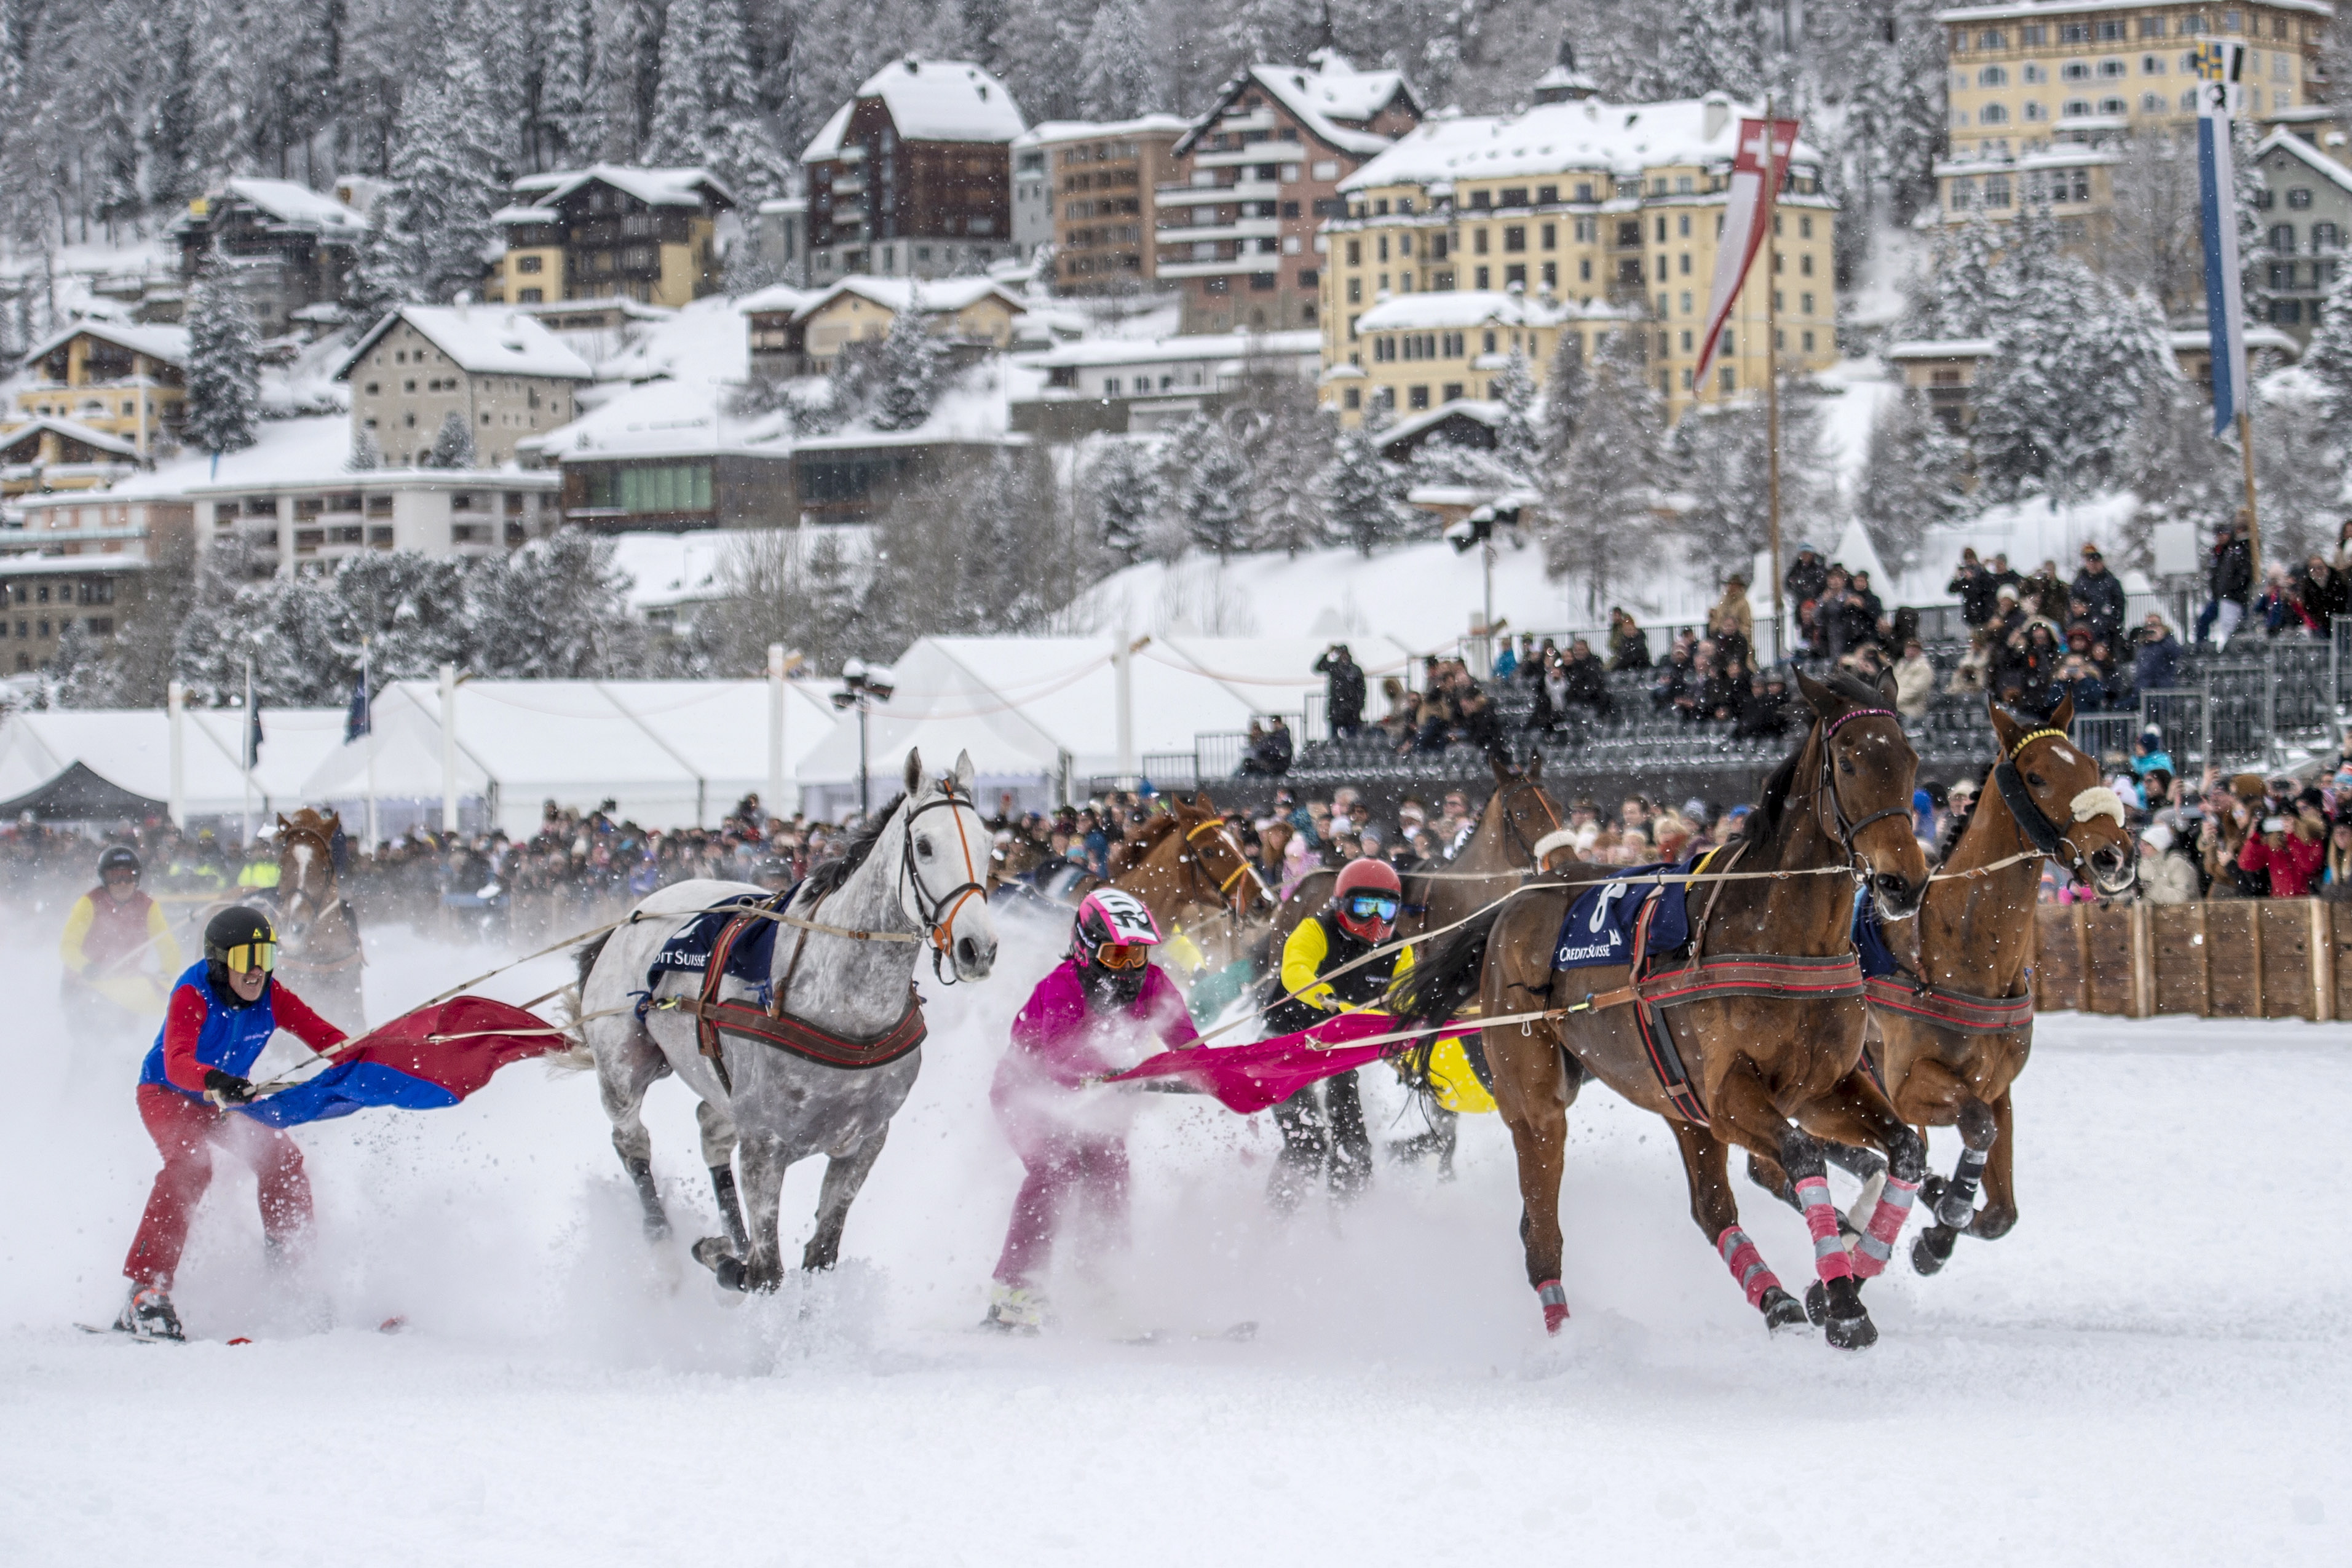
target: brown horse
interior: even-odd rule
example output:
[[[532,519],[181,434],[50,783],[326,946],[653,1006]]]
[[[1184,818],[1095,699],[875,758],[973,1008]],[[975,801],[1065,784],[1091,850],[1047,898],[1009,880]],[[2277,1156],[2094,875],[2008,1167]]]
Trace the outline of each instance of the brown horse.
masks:
[[[1048,842],[1042,842],[1017,828],[1008,826],[996,831],[988,874],[988,892],[992,900],[1017,890],[1053,902],[1073,903],[1102,882],[1079,861],[1056,853]]]
[[[1540,1010],[1542,1018],[1482,1031],[1497,1100],[1518,1154],[1526,1268],[1552,1332],[1567,1320],[1559,1206],[1570,1105],[1588,1073],[1670,1122],[1684,1158],[1694,1217],[1773,1330],[1802,1325],[1808,1314],[1774,1278],[1742,1229],[1726,1165],[1734,1143],[1773,1161],[1797,1178],[1822,1282],[1808,1293],[1835,1346],[1855,1349],[1876,1339],[1856,1279],[1882,1270],[1924,1171],[1925,1141],[1901,1121],[1863,1064],[1864,1005],[1851,948],[1853,876],[1866,879],[1888,919],[1909,917],[1925,893],[1928,871],[1907,814],[1917,762],[1884,691],[1841,675],[1823,684],[1800,674],[1799,688],[1816,716],[1801,748],[1769,778],[1739,838],[1705,866],[1750,876],[1692,885],[1688,955],[1645,973],[1624,966],[1554,972],[1551,961],[1568,906],[1585,884],[1605,878],[1603,868],[1576,866],[1444,941],[1404,978],[1391,999],[1395,1012],[1427,1022],[1449,1016],[1475,993],[1488,1017]],[[1823,1140],[1885,1150],[1894,1167],[1863,1245],[1850,1259],[1829,1196]],[[1654,1005],[1643,998],[1678,990],[1684,996]]]
[[[2031,728],[1995,706],[1989,709],[2001,756],[1916,919],[1888,931],[1887,947],[1906,973],[1870,987],[1871,1050],[1895,1110],[1909,1126],[1957,1126],[1965,1147],[1949,1182],[1931,1178],[1922,1189],[1934,1219],[1913,1242],[1912,1260],[1922,1275],[1942,1268],[1962,1231],[1990,1241],[2006,1235],[2019,1217],[2014,1191],[2012,1085],[2027,1061],[2032,1038],[2029,967],[2034,952],[2036,893],[2043,856],[2061,860],[2077,879],[2112,896],[2129,889],[2136,877],[2135,852],[2120,799],[2104,784],[2097,763],[2067,738],[2074,712],[2070,698],[2043,726]],[[1974,1208],[1979,1173],[1987,1203],[1980,1214]]]
[[[1197,942],[1207,943],[1211,922],[1224,921],[1228,961],[1247,944],[1244,933],[1254,914],[1272,913],[1276,901],[1225,817],[1203,791],[1191,801],[1171,796],[1172,810],[1150,819],[1137,835],[1114,847],[1110,861],[1111,883],[1142,900],[1165,933],[1183,926]],[[1265,930],[1261,923],[1247,933],[1253,937]]]
[[[338,814],[323,815],[306,807],[289,817],[278,816],[279,879],[274,896],[279,941],[280,973],[292,990],[328,1020],[354,1033],[365,1026],[361,972],[364,958],[356,916],[338,887],[331,844],[341,826]]]

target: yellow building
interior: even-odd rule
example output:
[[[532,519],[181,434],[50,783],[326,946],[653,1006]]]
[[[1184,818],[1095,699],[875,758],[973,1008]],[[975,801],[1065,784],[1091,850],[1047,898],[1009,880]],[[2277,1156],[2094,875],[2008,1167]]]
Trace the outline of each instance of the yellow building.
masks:
[[[968,363],[982,354],[1009,349],[1026,306],[1021,299],[985,278],[945,279],[927,281],[859,275],[844,279],[820,292],[777,288],[745,298],[738,306],[747,319],[753,368],[777,375],[827,374],[845,348],[856,342],[878,342],[888,335],[898,313],[910,308],[919,310],[930,335],[944,342],[960,363]]]
[[[141,459],[176,449],[184,413],[188,335],[185,327],[84,321],[62,329],[29,350],[25,362],[34,379],[14,395],[19,418],[62,420],[129,441]]]
[[[1766,373],[1767,279],[1776,303],[1783,373],[1824,369],[1837,360],[1832,202],[1820,191],[1818,153],[1800,141],[1780,201],[1774,245],[1759,254],[1727,330],[1728,341],[1704,388],[1692,383],[1741,115],[1761,114],[1724,97],[1642,104],[1606,103],[1566,64],[1541,79],[1533,108],[1508,117],[1446,117],[1423,123],[1340,184],[1348,214],[1323,226],[1324,396],[1349,424],[1376,398],[1409,412],[1420,397],[1485,396],[1514,335],[1525,334],[1530,368],[1540,384],[1560,332],[1573,327],[1587,350],[1599,331],[1635,329],[1670,415],[1760,388]],[[1419,296],[1475,295],[1454,305]]]
[[[493,215],[506,235],[506,252],[492,263],[483,289],[487,302],[528,305],[614,297],[676,309],[719,289],[721,269],[715,242],[718,216],[738,205],[732,194],[701,168],[640,168],[599,164],[587,169],[530,175],[514,182],[517,203]]]
[[[140,456],[135,443],[53,416],[0,430],[0,494],[12,500],[22,495],[105,489],[136,471]]]
[[[1936,165],[1941,217],[1948,224],[2047,209],[2068,239],[2101,245],[2114,205],[2113,175],[2125,140],[2153,134],[2186,142],[2196,125],[2195,49],[2207,41],[2243,42],[2245,113],[2257,123],[2314,131],[2329,118],[2319,47],[2334,7],[2324,0],[2268,0],[2222,5],[2104,0],[1969,6],[1937,14],[1948,37],[1948,157]]]

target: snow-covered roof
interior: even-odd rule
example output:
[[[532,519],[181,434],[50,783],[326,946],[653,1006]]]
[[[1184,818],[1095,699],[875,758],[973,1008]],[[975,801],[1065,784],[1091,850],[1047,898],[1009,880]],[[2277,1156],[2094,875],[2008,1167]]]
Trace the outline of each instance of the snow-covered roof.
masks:
[[[499,209],[492,215],[491,221],[499,225],[545,225],[561,221],[561,213],[552,207],[535,205],[509,205]]]
[[[136,442],[122,437],[100,432],[72,420],[55,416],[41,416],[0,429],[0,447],[11,447],[26,436],[43,431],[54,432],[64,438],[82,443],[100,451],[135,458],[140,454]]]
[[[2300,356],[2302,346],[2293,336],[2267,324],[2249,324],[2244,331],[2245,345],[2250,350],[2266,350],[2284,353],[2292,358]],[[2175,353],[2210,353],[2210,334],[2204,329],[2190,329],[2168,332],[2168,340]]]
[[[1050,121],[1030,127],[1013,142],[1016,149],[1070,142],[1163,133],[1181,134],[1188,129],[1191,122],[1179,116],[1153,112],[1128,120],[1113,121]]]
[[[226,193],[250,203],[281,221],[356,237],[369,226],[363,216],[330,195],[315,191],[295,181],[240,176],[226,181]]]
[[[1261,64],[1249,67],[1244,79],[1261,86],[1318,138],[1341,150],[1366,154],[1376,153],[1390,144],[1390,138],[1360,129],[1402,91],[1410,104],[1415,100],[1401,70],[1360,71],[1336,51],[1321,50],[1308,67]],[[1219,108],[1198,124],[1202,129],[1221,115],[1232,91],[1222,97]]]
[[[758,204],[758,211],[761,213],[783,213],[804,212],[810,204],[806,196],[782,196],[766,199]]]
[[[1573,321],[1631,319],[1634,309],[1597,300],[1589,304],[1492,290],[1441,290],[1392,296],[1362,313],[1356,322],[1358,332],[1475,327],[1492,323],[1505,326],[1549,327]]]
[[[340,380],[396,322],[404,321],[469,374],[591,380],[594,373],[587,363],[530,315],[493,306],[448,306],[401,305],[390,311],[354,345],[333,374]]]
[[[2352,169],[2337,162],[2304,139],[2284,129],[2272,131],[2256,148],[2256,160],[2274,151],[2283,151],[2303,162],[2315,174],[2334,184],[2347,194],[2352,194]]]
[[[1711,95],[1706,98],[1625,104],[1592,99],[1537,105],[1512,115],[1442,117],[1424,121],[1340,183],[1341,191],[1454,180],[1527,176],[1589,170],[1631,178],[1661,165],[1730,163],[1741,116],[1761,117],[1762,108]],[[1819,150],[1801,138],[1790,157],[1795,164],[1819,164]]]
[[[184,326],[140,325],[96,318],[83,318],[59,329],[26,350],[23,357],[27,362],[38,359],[79,335],[87,334],[165,363],[184,368],[189,361],[188,330]]]
[[[1987,357],[1994,352],[1995,341],[1987,337],[1952,340],[1917,340],[1896,343],[1887,350],[1886,358],[1895,361],[1967,359]]]
[[[735,309],[740,314],[768,313],[796,313],[820,297],[818,291],[778,284],[744,296],[735,301]]]
[[[2143,0],[2066,0],[2062,5],[2043,0],[2030,0],[2021,3],[1955,8],[1937,12],[1936,20],[1941,23],[1971,23],[1986,21],[2033,19],[2062,13],[2136,12],[2148,9]],[[2263,0],[2263,4],[2276,9],[2295,11],[2320,16],[2333,16],[2336,8],[2325,0]]]
[[[523,176],[513,182],[512,190],[528,200],[520,205],[535,207],[551,205],[588,183],[601,181],[650,205],[699,207],[709,195],[724,207],[738,205],[733,193],[708,169],[701,167],[639,167],[599,163],[583,169],[551,172]]]
[[[910,55],[883,67],[861,85],[850,101],[839,107],[802,153],[803,163],[814,163],[838,157],[850,118],[857,101],[879,97],[901,142],[1012,142],[1026,128],[1018,104],[1003,82],[973,61],[926,60]]]
[[[600,380],[642,382],[662,377],[700,382],[725,381],[740,383],[749,373],[749,336],[745,321],[733,301],[714,294],[694,301],[630,332],[633,342],[599,359],[596,367]]]
[[[727,410],[735,389],[718,381],[656,379],[631,388],[568,424],[518,444],[558,461],[611,460],[687,455],[748,454],[783,458],[793,449],[782,415],[736,416]]]
[[[1454,400],[1393,423],[1379,431],[1378,441],[1384,447],[1410,438],[1458,415],[1491,427],[1500,424],[1508,409],[1502,402],[1465,398]]]
[[[1042,369],[1172,363],[1205,359],[1245,359],[1251,357],[1319,356],[1322,337],[1317,329],[1250,334],[1196,334],[1143,340],[1086,339],[1024,358],[1025,363]]]
[[[904,311],[916,300],[925,313],[956,312],[993,295],[1016,313],[1026,312],[1028,302],[987,278],[955,278],[928,280],[861,275],[845,277],[823,291],[810,295],[796,315],[804,320],[845,294],[855,294],[894,312]]]

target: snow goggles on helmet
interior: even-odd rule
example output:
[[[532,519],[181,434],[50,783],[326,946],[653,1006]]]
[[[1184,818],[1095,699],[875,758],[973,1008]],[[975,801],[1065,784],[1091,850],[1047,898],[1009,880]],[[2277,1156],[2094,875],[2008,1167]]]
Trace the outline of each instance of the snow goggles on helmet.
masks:
[[[1095,949],[1095,961],[1106,969],[1119,971],[1141,967],[1148,962],[1148,951],[1143,943],[1104,943]]]
[[[224,965],[231,973],[243,973],[257,970],[264,973],[274,973],[277,944],[269,940],[235,944],[226,949],[223,957]]]
[[[1344,907],[1350,917],[1360,921],[1376,920],[1382,922],[1392,922],[1399,913],[1400,902],[1394,898],[1377,895],[1362,894],[1350,897]]]

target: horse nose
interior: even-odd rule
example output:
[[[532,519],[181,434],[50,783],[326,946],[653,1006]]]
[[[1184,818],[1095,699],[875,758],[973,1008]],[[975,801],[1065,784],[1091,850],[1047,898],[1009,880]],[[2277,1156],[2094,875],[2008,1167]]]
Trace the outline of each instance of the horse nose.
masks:
[[[1889,918],[1905,918],[1915,912],[1925,889],[1925,881],[1916,887],[1900,874],[1889,872],[1878,874],[1873,880],[1876,901],[1882,913]]]
[[[969,935],[959,939],[956,945],[956,958],[959,970],[974,977],[984,976],[992,967],[994,955],[994,942],[988,943],[985,947]]]

